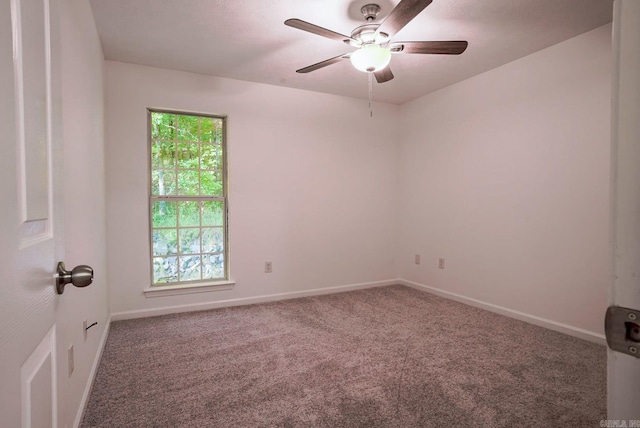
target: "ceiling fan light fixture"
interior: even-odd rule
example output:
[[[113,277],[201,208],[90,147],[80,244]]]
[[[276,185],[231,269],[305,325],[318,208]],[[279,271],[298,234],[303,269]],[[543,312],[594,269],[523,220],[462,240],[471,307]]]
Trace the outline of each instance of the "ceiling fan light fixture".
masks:
[[[350,59],[354,67],[360,71],[372,73],[384,69],[389,63],[391,59],[391,53],[389,49],[374,44],[370,44],[362,47],[351,54]]]

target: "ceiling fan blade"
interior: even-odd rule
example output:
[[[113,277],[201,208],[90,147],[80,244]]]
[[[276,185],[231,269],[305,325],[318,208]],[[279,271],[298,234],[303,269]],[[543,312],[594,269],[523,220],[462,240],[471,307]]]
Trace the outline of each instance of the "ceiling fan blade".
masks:
[[[392,80],[394,77],[389,65],[383,69],[374,73],[374,75],[378,83],[383,83]]]
[[[376,33],[385,33],[392,37],[414,18],[432,2],[432,0],[402,0],[388,15],[377,30]]]
[[[350,53],[340,55],[303,68],[295,71],[298,73],[307,73],[327,66],[338,62],[342,60],[342,59],[346,59],[350,57]]]
[[[335,40],[341,41],[347,43],[352,41],[358,44],[358,42],[350,37],[333,31],[313,24],[307,22],[299,19],[287,19],[284,23],[285,25],[305,31]]]
[[[418,42],[398,42],[394,43],[390,46],[390,50],[394,53],[421,54],[441,54],[458,55],[464,52],[468,45],[468,41],[422,41]]]

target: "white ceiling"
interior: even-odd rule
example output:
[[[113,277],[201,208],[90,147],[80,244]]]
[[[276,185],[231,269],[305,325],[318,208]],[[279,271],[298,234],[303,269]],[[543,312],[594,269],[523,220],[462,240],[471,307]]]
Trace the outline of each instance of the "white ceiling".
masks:
[[[297,74],[295,70],[352,50],[345,44],[283,25],[287,18],[298,18],[349,36],[354,28],[365,23],[358,9],[366,3],[378,3],[382,9],[379,19],[384,17],[400,0],[100,0],[90,0],[106,59],[302,89],[366,99],[368,92],[367,74],[355,70],[348,60],[305,74]],[[394,37],[394,41],[441,40],[467,40],[470,47],[461,55],[394,55],[390,64],[396,79],[382,84],[374,83],[373,96],[375,100],[400,104],[545,48],[610,22],[612,18],[612,0],[436,0]]]

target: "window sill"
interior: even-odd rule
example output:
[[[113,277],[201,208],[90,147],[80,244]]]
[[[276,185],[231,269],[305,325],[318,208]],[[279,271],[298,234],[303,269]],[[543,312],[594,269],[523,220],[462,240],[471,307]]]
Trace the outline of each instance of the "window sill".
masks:
[[[188,285],[153,286],[143,290],[145,297],[156,297],[177,295],[215,291],[220,291],[233,289],[235,285],[235,281],[227,280],[225,281],[220,281]]]

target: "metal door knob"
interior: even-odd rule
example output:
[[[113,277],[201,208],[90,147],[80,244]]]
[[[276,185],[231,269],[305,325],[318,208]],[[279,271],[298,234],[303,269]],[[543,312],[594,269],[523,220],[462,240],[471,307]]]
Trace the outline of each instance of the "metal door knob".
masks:
[[[58,294],[63,294],[65,285],[71,283],[77,287],[85,287],[91,284],[93,279],[93,270],[90,266],[84,265],[78,265],[70,271],[67,271],[63,262],[58,262],[57,271],[54,276],[56,285],[56,290]]]

